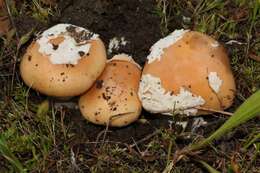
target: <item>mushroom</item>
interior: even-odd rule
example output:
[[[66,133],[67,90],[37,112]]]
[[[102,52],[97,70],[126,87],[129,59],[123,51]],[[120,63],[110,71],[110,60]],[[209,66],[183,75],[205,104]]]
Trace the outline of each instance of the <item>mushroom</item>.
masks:
[[[106,60],[106,51],[103,42],[99,39],[98,35],[91,32],[84,28],[68,24],[58,24],[41,33],[31,44],[22,58],[20,68],[21,76],[26,84],[36,90],[46,95],[58,97],[68,97],[80,95],[90,88],[105,68]]]
[[[140,101],[138,97],[138,93],[139,82],[141,74],[141,69],[139,65],[135,63],[133,59],[129,56],[125,54],[120,54],[115,56],[107,62],[106,68],[91,89],[81,96],[79,102],[79,107],[84,117],[91,122],[97,124],[102,125],[106,125],[120,127],[125,126],[137,120],[140,114],[141,110],[141,105]]]
[[[198,32],[186,30],[176,30],[168,36],[160,40],[151,47],[142,75],[138,94],[144,108],[151,113],[158,113],[171,114],[176,113],[189,115],[210,113],[203,111],[197,109],[202,108],[217,110],[222,110],[230,107],[233,101],[235,92],[235,84],[229,62],[228,56],[224,47],[218,42],[212,38],[204,34]]]

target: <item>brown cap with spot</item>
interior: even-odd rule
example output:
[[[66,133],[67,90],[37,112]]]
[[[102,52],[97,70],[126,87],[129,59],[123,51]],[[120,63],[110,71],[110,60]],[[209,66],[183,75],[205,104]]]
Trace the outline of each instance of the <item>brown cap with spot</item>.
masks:
[[[140,114],[141,110],[141,104],[138,97],[137,93],[141,74],[141,70],[137,64],[135,64],[131,58],[124,54],[113,56],[112,60],[109,60],[103,73],[89,91],[80,98],[79,102],[79,106],[82,113],[85,118],[91,122],[96,124],[105,125],[110,121],[109,125],[118,127],[125,126],[137,120]]]
[[[183,110],[176,112],[187,114],[199,114],[204,113],[193,108],[200,106],[213,109],[220,110],[227,108],[232,105],[235,93],[235,84],[229,62],[228,56],[224,47],[212,38],[204,34],[197,32],[185,30],[177,30],[165,38],[160,40],[151,49],[151,53],[148,57],[148,61],[144,68],[140,85],[139,94],[140,98],[145,109],[151,112],[157,112],[170,113],[176,109]],[[155,84],[156,80],[159,84]]]
[[[67,97],[79,95],[88,90],[104,70],[106,62],[106,51],[103,43],[96,34],[91,33],[83,28],[67,24],[58,24],[42,33],[35,41],[31,43],[21,61],[20,68],[21,76],[26,84],[36,90],[47,95],[59,97]]]

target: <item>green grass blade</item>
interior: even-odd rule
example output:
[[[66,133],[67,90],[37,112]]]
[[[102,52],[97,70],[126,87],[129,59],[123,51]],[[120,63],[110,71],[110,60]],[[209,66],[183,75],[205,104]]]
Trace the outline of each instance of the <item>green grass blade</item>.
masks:
[[[0,137],[0,154],[12,164],[17,170],[18,171],[22,173],[25,173],[25,169],[24,171],[22,164],[20,162],[14,155],[10,150],[2,137]]]
[[[31,31],[21,37],[18,43],[17,49],[19,50],[21,47],[23,45],[29,41],[31,37],[35,30],[35,29],[34,27]]]
[[[197,150],[202,148],[208,145],[214,140],[218,139],[227,133],[234,128],[243,123],[259,115],[260,113],[260,90],[258,90],[258,91],[249,97],[236,111],[233,116],[228,119],[220,128],[215,131],[212,135],[198,143],[193,144],[187,148],[189,150],[187,151],[193,150]]]
[[[210,173],[220,173],[220,172],[216,170],[216,169],[212,167],[208,164],[206,162],[199,160],[201,161],[197,161],[202,164],[205,169]]]
[[[260,133],[259,133],[253,137],[254,138],[250,140],[243,148],[244,150],[245,148],[245,150],[259,139],[260,139]]]

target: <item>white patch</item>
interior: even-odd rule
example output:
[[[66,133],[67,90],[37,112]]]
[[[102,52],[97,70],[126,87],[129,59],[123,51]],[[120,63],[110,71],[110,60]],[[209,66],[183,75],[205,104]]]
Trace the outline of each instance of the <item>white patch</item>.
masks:
[[[121,37],[121,45],[125,46],[128,42],[129,41],[126,41],[124,37]]]
[[[114,51],[112,50],[117,50],[115,51],[119,50],[120,46],[124,46],[129,42],[127,41],[126,41],[124,37],[119,38],[115,37],[111,39],[110,39],[108,51],[109,55],[110,54]]]
[[[247,43],[243,43],[236,40],[230,40],[225,43],[225,44],[230,45],[237,44],[240,45],[245,44]]]
[[[223,82],[219,77],[217,74],[217,72],[210,72],[208,76],[208,78],[209,86],[213,89],[215,93],[218,93]]]
[[[141,69],[141,66],[137,63],[136,63],[132,57],[132,56],[129,55],[124,53],[120,53],[122,54],[118,54],[113,57],[113,58],[108,60],[107,62],[109,62],[113,60],[116,60],[127,61],[135,65],[140,69]]]
[[[169,47],[182,38],[185,33],[189,31],[190,30],[179,29],[181,30],[176,30],[169,35],[163,38],[158,41],[151,47],[150,52],[150,53],[147,58],[148,60],[148,64],[151,63],[156,60],[160,60],[161,59],[161,55],[164,53],[164,49]]]
[[[191,21],[191,18],[190,17],[182,16],[182,18],[183,22],[188,23],[192,22]]]
[[[207,124],[207,122],[201,117],[199,117],[195,119],[192,125],[192,127],[191,131],[194,132],[200,127]]]
[[[189,91],[181,87],[180,89],[180,93],[175,95],[168,91],[168,92],[162,87],[160,78],[155,77],[149,74],[147,74],[142,76],[139,88],[138,94],[144,108],[149,111],[153,113],[161,113],[168,114],[177,113],[189,115],[195,115],[198,111],[195,107],[203,105],[205,103],[204,99],[200,96],[195,96]]]
[[[188,121],[178,121],[177,120],[176,125],[178,125],[182,126],[183,130],[185,130],[188,124]]]
[[[76,162],[75,154],[72,148],[71,150],[71,157],[70,158],[72,166],[73,164],[74,169],[79,170],[79,168]]]
[[[211,46],[214,48],[219,47],[220,46],[219,42],[215,41],[212,43],[211,42]]]
[[[98,38],[98,35],[91,32],[84,28],[69,24],[57,24],[42,33],[37,41],[40,47],[39,52],[49,57],[50,60],[52,64],[71,64],[76,65],[81,58],[79,52],[86,54],[89,52],[91,45],[88,41],[90,40],[94,40]],[[58,45],[55,49],[52,43],[48,42],[52,39],[54,39],[58,37],[63,37],[64,39],[65,40]],[[68,31],[69,26],[75,28],[75,33],[79,34],[83,34],[81,38],[77,40],[73,37],[73,33]]]

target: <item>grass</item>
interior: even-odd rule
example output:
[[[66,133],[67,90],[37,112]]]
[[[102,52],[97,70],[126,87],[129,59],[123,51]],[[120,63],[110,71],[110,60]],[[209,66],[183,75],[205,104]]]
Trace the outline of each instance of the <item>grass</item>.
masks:
[[[226,119],[221,117],[213,120],[211,129],[196,133],[192,133],[189,129],[183,130],[176,128],[159,128],[157,133],[141,143],[132,139],[130,143],[126,143],[119,141],[106,141],[102,148],[99,141],[81,140],[82,136],[80,136],[77,122],[72,120],[73,110],[55,107],[52,99],[43,96],[31,90],[22,83],[17,67],[13,73],[15,56],[19,57],[32,34],[20,35],[19,40],[14,39],[16,38],[13,30],[8,33],[9,38],[1,38],[0,46],[0,103],[0,172],[51,172],[108,172],[162,172],[167,165],[171,166],[171,172],[177,173],[190,172],[203,172],[208,171],[204,167],[221,172],[234,172],[238,170],[242,172],[260,172],[259,167],[260,141],[259,143],[260,124],[257,118],[239,126],[232,132],[222,137],[201,152],[195,152],[191,157],[183,156],[176,165],[170,165],[170,161],[177,151],[197,140],[205,137],[214,132]],[[246,99],[260,88],[260,63],[251,58],[260,55],[260,39],[259,35],[260,21],[260,0],[235,0],[231,1],[217,0],[184,1],[180,0],[171,1],[157,0],[157,5],[154,10],[155,14],[160,16],[162,37],[177,28],[187,28],[209,34],[225,45],[230,56],[231,64],[236,79],[237,93],[234,105],[229,111],[234,112]],[[43,23],[48,23],[50,18],[58,12],[57,8],[45,5],[38,0],[28,1],[23,0],[19,9],[11,5],[11,9],[13,17],[24,15],[31,16],[36,20]],[[86,121],[83,126],[91,126]],[[202,165],[195,160],[201,160]],[[14,78],[14,85],[10,82]]]
[[[169,161],[169,156],[168,159],[166,170],[170,169],[171,171],[173,165],[186,155],[192,155],[193,153],[206,147],[216,140],[223,136],[229,132],[236,127],[259,115],[260,113],[260,102],[258,102],[260,99],[260,89],[259,91],[255,93],[246,100],[235,112],[223,125],[212,134],[208,137],[198,142],[196,142],[182,149],[175,152],[175,155],[172,160],[170,164]],[[204,167],[208,169],[209,172],[215,172],[217,171],[210,167],[207,163],[203,161],[199,161]],[[253,138],[247,146],[259,138],[259,134]],[[236,172],[240,171],[238,165],[234,166],[234,167],[236,171],[234,172]],[[233,165],[235,164],[232,161]],[[170,171],[166,171],[164,172],[168,172]]]
[[[259,91],[255,93],[246,100],[235,112],[233,116],[228,119],[225,123],[210,136],[204,140],[198,143],[199,144],[194,144],[187,148],[191,151],[193,150],[197,150],[202,148],[208,145],[215,140],[221,137],[234,128],[244,123],[253,118],[254,118],[260,114],[260,102],[258,102],[260,99],[260,89]]]

